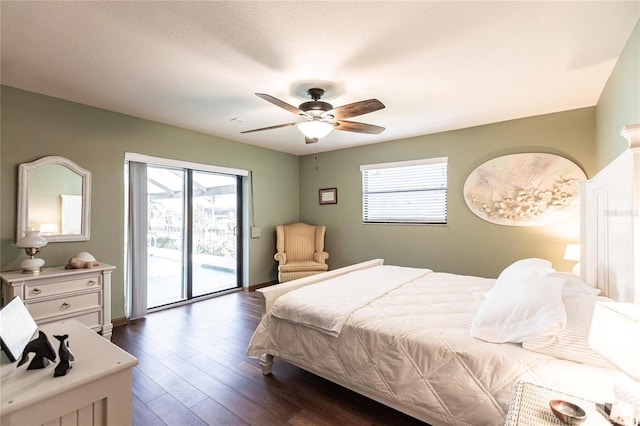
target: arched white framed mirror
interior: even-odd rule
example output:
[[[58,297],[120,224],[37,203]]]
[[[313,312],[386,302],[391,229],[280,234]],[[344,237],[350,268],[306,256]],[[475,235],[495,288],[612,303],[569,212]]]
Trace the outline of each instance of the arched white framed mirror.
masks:
[[[43,237],[49,242],[78,241],[85,241],[90,239],[90,217],[91,173],[66,158],[58,156],[47,156],[32,162],[19,164],[18,185],[17,232],[16,240],[22,238],[28,228],[38,229]]]

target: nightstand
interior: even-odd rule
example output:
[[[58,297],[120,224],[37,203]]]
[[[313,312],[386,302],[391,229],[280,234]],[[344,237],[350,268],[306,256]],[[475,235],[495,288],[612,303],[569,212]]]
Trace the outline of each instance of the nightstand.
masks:
[[[575,404],[584,409],[587,414],[587,419],[582,425],[588,426],[595,425],[611,426],[611,424],[598,410],[595,402],[570,395],[538,385],[527,382],[517,382],[506,419],[505,426],[531,426],[554,425],[567,425],[554,415],[549,406],[549,401],[555,399],[561,399]]]

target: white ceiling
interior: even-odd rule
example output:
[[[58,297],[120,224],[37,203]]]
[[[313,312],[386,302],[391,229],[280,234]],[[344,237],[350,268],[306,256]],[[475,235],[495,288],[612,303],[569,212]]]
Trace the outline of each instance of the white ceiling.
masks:
[[[1,83],[6,85],[298,155],[331,150],[595,105],[622,49],[640,15],[640,1],[465,1],[400,2],[396,1],[196,2],[187,1],[165,2],[51,2],[1,1]],[[328,90],[324,100],[336,106],[377,97],[387,108],[352,119],[387,127],[380,136],[335,131],[315,145],[306,145],[298,129],[291,127],[242,135],[239,131],[296,121],[300,118],[255,96],[254,92],[267,93],[295,106],[304,101],[304,89],[317,85]]]

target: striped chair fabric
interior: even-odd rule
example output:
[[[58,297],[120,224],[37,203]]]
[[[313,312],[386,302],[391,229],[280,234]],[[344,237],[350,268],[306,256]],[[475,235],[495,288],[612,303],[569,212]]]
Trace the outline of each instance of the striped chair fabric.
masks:
[[[278,270],[278,278],[280,283],[328,271],[328,266],[326,260],[330,257],[328,253],[324,251],[324,240],[326,228],[324,225],[317,226],[301,223],[295,223],[293,224],[276,226],[276,244],[277,252],[273,257],[279,263]]]

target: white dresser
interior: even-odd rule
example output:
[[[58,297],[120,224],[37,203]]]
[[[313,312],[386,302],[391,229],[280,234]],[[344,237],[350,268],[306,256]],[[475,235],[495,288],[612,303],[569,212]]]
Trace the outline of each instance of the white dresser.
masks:
[[[60,343],[52,336],[63,334],[68,334],[67,342],[76,360],[71,363],[72,367],[65,376],[54,377],[54,370],[59,359],[42,369],[27,370],[28,362],[18,368],[16,362],[2,365],[0,372],[2,391],[0,395],[0,426],[52,425],[89,426],[127,426],[132,424],[132,368],[139,363],[134,357],[89,329],[76,320],[65,320],[43,325],[39,327],[47,336],[57,352]]]
[[[111,310],[111,274],[115,266],[101,263],[97,267],[82,269],[66,269],[62,266],[56,267],[43,268],[38,275],[25,274],[20,271],[4,272],[0,274],[2,281],[2,307],[16,296],[20,296],[31,315],[38,325],[73,318],[110,340],[112,335]]]

